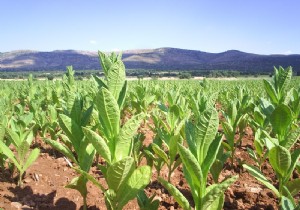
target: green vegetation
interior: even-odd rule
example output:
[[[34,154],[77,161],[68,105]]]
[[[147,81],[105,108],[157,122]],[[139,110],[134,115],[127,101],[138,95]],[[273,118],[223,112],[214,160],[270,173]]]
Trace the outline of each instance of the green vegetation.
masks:
[[[144,191],[151,179],[153,170],[158,176],[158,180],[169,192],[183,209],[222,209],[224,202],[224,191],[237,180],[238,176],[219,178],[225,162],[232,168],[244,168],[259,181],[272,190],[278,198],[282,209],[300,209],[296,194],[300,191],[299,178],[293,178],[292,174],[299,168],[300,149],[296,147],[300,136],[299,118],[300,110],[300,95],[299,78],[293,78],[291,68],[275,68],[274,75],[263,80],[240,79],[231,81],[207,79],[201,81],[193,80],[173,80],[169,81],[151,80],[127,81],[125,68],[120,55],[112,54],[108,55],[98,52],[104,75],[94,75],[85,81],[76,80],[76,73],[71,66],[67,67],[67,72],[58,80],[35,81],[33,75],[29,75],[27,80],[17,82],[0,81],[0,169],[16,167],[18,171],[19,184],[22,185],[22,177],[30,165],[38,158],[40,150],[33,145],[36,136],[42,136],[44,141],[63,154],[77,174],[66,187],[79,191],[83,198],[84,209],[87,205],[86,198],[88,193],[87,182],[91,182],[103,192],[107,209],[122,209],[130,200],[137,198],[140,209],[158,209],[159,203],[152,195],[147,197]],[[240,162],[235,149],[241,146],[246,128],[254,132],[253,148],[246,149],[255,162],[255,166]],[[171,176],[178,167],[182,168],[185,180],[188,185],[194,202],[189,201],[172,182]],[[153,140],[148,146],[144,145],[144,129],[145,124],[153,131]],[[262,169],[262,164],[268,164],[274,169],[275,179],[271,181]],[[105,186],[89,170],[94,163],[100,170]],[[168,170],[166,176],[161,173],[163,166]],[[214,179],[209,184],[209,174]]]

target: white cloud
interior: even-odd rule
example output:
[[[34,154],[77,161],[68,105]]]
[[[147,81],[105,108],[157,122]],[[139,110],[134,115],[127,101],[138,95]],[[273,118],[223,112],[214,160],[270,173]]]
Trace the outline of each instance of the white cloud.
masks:
[[[90,40],[89,43],[93,45],[96,45],[97,43],[98,42],[94,40]]]

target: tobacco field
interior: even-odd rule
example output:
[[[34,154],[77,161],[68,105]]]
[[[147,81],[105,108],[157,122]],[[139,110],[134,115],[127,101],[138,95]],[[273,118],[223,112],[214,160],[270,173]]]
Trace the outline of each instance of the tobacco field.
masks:
[[[107,209],[111,210],[132,209],[150,210],[163,209],[205,210],[234,209],[269,209],[300,210],[299,196],[300,186],[300,149],[299,145],[300,131],[300,79],[293,76],[292,67],[274,67],[273,77],[263,79],[243,79],[231,81],[207,79],[201,80],[175,80],[169,81],[151,80],[127,81],[125,68],[120,55],[99,53],[99,58],[105,77],[101,78],[96,76],[84,81],[75,81],[73,68],[69,65],[62,80],[48,81],[37,81],[31,76],[25,81],[0,81],[0,209]]]

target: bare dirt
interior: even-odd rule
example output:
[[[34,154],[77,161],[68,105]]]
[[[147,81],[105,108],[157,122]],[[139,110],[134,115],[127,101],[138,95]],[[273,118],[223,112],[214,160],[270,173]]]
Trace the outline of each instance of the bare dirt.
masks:
[[[53,210],[57,209],[72,210],[76,210],[82,208],[82,199],[80,194],[75,190],[64,188],[77,174],[69,166],[65,159],[58,153],[53,150],[42,142],[37,139],[37,144],[41,149],[42,153],[35,163],[29,168],[24,178],[24,184],[21,188],[16,185],[16,177],[11,177],[9,170],[0,171],[0,208],[7,209],[26,209]],[[235,161],[233,168],[229,160],[225,165],[223,170],[220,176],[220,180],[238,174],[239,178],[225,193],[225,197],[224,210],[242,209],[261,210],[270,209],[268,210],[278,209],[278,200],[272,192],[247,173],[238,163],[246,162],[249,164],[254,164],[246,151],[246,147],[253,147],[253,133],[249,127],[242,141],[241,147],[236,149],[236,155],[240,161]],[[177,202],[173,198],[156,180],[157,176],[155,169],[153,169],[153,175],[150,183],[145,190],[147,195],[156,195],[156,199],[160,201],[160,210],[173,209],[181,209]],[[105,209],[104,195],[99,189],[90,183],[88,183],[88,190],[89,192],[87,200],[89,210]],[[187,198],[192,204],[193,202],[189,188],[185,181],[182,171],[182,167],[179,167],[172,176],[172,182]],[[267,175],[275,185],[274,173],[269,164],[263,164],[263,173]],[[146,134],[145,144],[150,144],[154,136],[149,127],[145,126],[140,129]],[[105,185],[104,179],[101,175],[101,172],[94,166],[90,173],[94,175],[101,183]],[[136,199],[128,203],[124,209],[132,210],[139,209]],[[167,172],[164,168],[161,173],[162,177],[167,177]]]

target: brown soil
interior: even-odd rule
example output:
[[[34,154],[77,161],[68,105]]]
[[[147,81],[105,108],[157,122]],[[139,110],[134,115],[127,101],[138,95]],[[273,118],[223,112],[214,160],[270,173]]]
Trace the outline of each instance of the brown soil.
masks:
[[[0,171],[0,208],[7,209],[37,209],[41,210],[45,209],[57,209],[73,210],[82,208],[82,199],[80,194],[75,190],[63,188],[68,183],[77,175],[68,165],[65,159],[60,155],[41,142],[38,144],[42,151],[41,155],[33,165],[28,170],[24,178],[24,184],[22,188],[16,186],[16,179],[11,177],[8,171]],[[250,128],[248,128],[245,136],[242,141],[242,146],[236,150],[236,155],[239,159],[232,168],[228,160],[220,176],[220,180],[238,174],[240,178],[225,192],[225,198],[224,209],[228,210],[239,209],[265,209],[278,209],[278,200],[272,192],[260,183],[239,166],[237,162],[246,162],[249,164],[255,164],[246,152],[246,147],[252,147],[253,143],[253,134]],[[156,198],[160,201],[160,210],[171,209],[181,209],[172,197],[157,181],[157,175],[155,169],[153,169],[153,176],[150,183],[145,190],[147,195],[152,195],[156,194]],[[90,183],[88,183],[88,209],[105,209],[104,196],[99,189]],[[181,166],[172,175],[172,182],[187,198],[192,204],[193,202],[189,188],[184,179]],[[146,133],[146,146],[150,143],[154,137],[153,133],[148,126],[143,126],[141,131]],[[263,173],[270,177],[270,181],[274,180],[274,174],[271,168],[268,164],[263,164]],[[91,173],[105,186],[104,180],[95,166],[91,169]],[[139,209],[136,199],[126,205],[124,209]],[[167,169],[163,169],[161,173],[162,178],[167,176]]]

